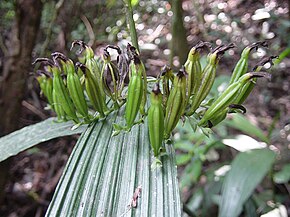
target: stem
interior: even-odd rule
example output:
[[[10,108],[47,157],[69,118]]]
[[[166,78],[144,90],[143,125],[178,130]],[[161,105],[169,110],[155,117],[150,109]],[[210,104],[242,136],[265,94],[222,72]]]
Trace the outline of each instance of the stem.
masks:
[[[290,47],[286,48],[283,52],[280,53],[279,58],[274,60],[273,63],[274,61],[274,65],[277,65],[285,58],[290,54]]]
[[[133,17],[133,9],[131,4],[131,0],[127,0],[127,4],[125,4],[127,8],[127,22],[129,25],[129,30],[133,46],[137,49],[140,54],[140,52],[138,44],[138,39],[136,30],[135,25],[135,23]]]

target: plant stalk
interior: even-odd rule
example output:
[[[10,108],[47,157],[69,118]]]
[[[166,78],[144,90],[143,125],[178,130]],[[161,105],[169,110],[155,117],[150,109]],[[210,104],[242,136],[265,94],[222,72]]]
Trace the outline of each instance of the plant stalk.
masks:
[[[127,0],[127,5],[126,3],[127,11],[127,22],[129,25],[129,30],[133,46],[137,49],[140,54],[140,52],[138,44],[138,39],[136,30],[135,25],[135,23],[133,17],[133,10],[131,2],[131,0]]]

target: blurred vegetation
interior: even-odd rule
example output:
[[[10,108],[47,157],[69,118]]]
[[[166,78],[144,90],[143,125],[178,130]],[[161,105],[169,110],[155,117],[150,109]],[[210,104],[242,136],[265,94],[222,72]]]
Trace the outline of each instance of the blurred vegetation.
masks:
[[[243,145],[251,142],[259,147],[264,145],[272,150],[277,154],[275,163],[265,178],[247,201],[244,207],[243,216],[258,216],[276,208],[283,204],[290,215],[289,184],[289,166],[290,160],[289,153],[290,131],[290,101],[289,94],[290,90],[289,59],[286,58],[270,70],[273,75],[272,83],[266,84],[257,83],[258,89],[246,102],[247,111],[246,118],[229,116],[228,120],[216,127],[213,133],[207,136],[202,131],[192,134],[191,126],[180,127],[176,130],[174,138],[174,145],[176,149],[181,195],[184,205],[184,216],[215,216],[217,212],[218,195],[221,191],[224,178],[232,162],[239,153],[232,144]],[[237,47],[226,54],[220,66],[218,78],[212,91],[212,96],[219,94],[223,89],[224,83],[228,81],[232,68],[237,61],[242,49],[251,43],[261,40],[269,40],[269,49],[260,48],[251,55],[250,69],[254,66],[258,59],[267,55],[278,55],[290,46],[290,35],[289,2],[275,0],[245,1],[241,0],[197,1],[192,0],[174,1],[141,0],[132,2],[134,11],[133,16],[136,26],[140,49],[149,75],[156,75],[162,66],[172,58],[172,63],[177,69],[183,62],[188,50],[199,41],[209,41],[216,45],[233,41]],[[34,48],[31,54],[33,60],[39,56],[47,56],[54,51],[59,51],[69,55],[70,43],[75,39],[83,40],[93,47],[99,54],[107,44],[117,44],[122,47],[131,41],[127,26],[126,11],[122,1],[112,0],[104,1],[82,0],[45,0],[43,4],[40,26]],[[38,96],[38,92],[34,79],[28,76],[30,72],[25,71],[27,83],[24,98],[22,102],[21,120],[18,127],[36,122],[51,115],[48,111],[42,109],[46,103]],[[13,29],[17,0],[0,0],[0,81],[3,76],[2,72],[5,60],[8,54],[9,34]],[[9,187],[5,189],[6,193],[11,193],[16,184],[23,184],[25,176],[33,174],[33,169],[18,173],[24,168],[18,165],[18,169],[10,170],[10,177],[19,177],[10,180]],[[7,202],[7,197],[0,209],[0,214],[8,215],[14,212],[19,216],[29,216],[21,213],[21,209],[15,204]],[[33,157],[27,160],[30,167],[34,164],[43,163],[40,156],[48,154],[50,150],[45,148],[36,151],[35,163]],[[179,6],[178,24],[184,25],[184,29],[174,29],[174,2]],[[31,198],[28,193],[36,187],[32,185],[29,190],[22,189],[18,191],[25,194],[25,198]],[[182,45],[178,46],[179,50],[175,52],[170,42],[180,41]],[[41,199],[47,202],[51,199],[51,194],[47,194]],[[32,204],[24,202],[26,209]],[[24,153],[19,158],[23,158],[30,153]],[[39,171],[43,176],[47,175],[45,171]],[[35,193],[41,194],[38,187]],[[43,203],[44,210],[48,204]],[[70,154],[69,150],[64,157]],[[17,158],[13,161],[17,164]],[[35,200],[34,204],[40,202]],[[248,135],[243,137],[238,135]]]

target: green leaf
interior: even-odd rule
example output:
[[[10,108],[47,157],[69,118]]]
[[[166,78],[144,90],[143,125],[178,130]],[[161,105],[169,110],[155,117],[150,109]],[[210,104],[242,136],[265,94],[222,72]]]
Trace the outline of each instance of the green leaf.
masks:
[[[193,152],[195,148],[193,144],[190,141],[184,140],[176,142],[174,144],[175,149],[178,149],[185,152]]]
[[[166,146],[167,155],[161,158],[163,167],[159,167],[152,171],[150,167],[154,159],[149,142],[148,130],[147,123],[140,125],[135,125],[129,133],[123,132],[116,136],[112,137],[113,127],[111,123],[121,124],[123,117],[117,117],[116,121],[113,116],[111,119],[91,125],[81,136],[77,143],[64,171],[47,212],[45,216],[152,216],[160,216],[177,217],[181,216],[181,208],[177,177],[177,172],[175,164],[174,149],[170,144]],[[137,208],[129,208],[134,193],[138,186],[142,186],[141,195],[137,199]]]
[[[50,118],[46,120],[36,124],[25,127],[21,129],[10,134],[0,138],[0,162],[12,156],[16,155],[21,152],[38,144],[55,138],[76,134],[82,133],[87,127],[87,125],[81,126],[74,130],[70,130],[74,125],[74,123],[70,121],[68,122],[56,123],[56,118]]]
[[[180,154],[176,155],[176,162],[178,166],[181,165],[183,165],[187,163],[191,160],[192,156],[189,154]]]
[[[232,164],[231,169],[226,176],[225,180],[223,184],[222,193],[221,203],[220,204],[219,217],[237,217],[241,213],[243,205],[250,196],[256,187],[269,170],[275,159],[275,153],[268,149],[258,149],[247,152],[244,152],[237,155]]]
[[[202,161],[199,159],[193,159],[190,164],[187,164],[180,179],[180,187],[182,191],[183,189],[184,191],[185,187],[187,192],[189,186],[190,186],[198,181],[201,174],[202,166]]]
[[[285,183],[285,184],[289,182],[290,178],[290,164],[287,164],[283,166],[282,170],[274,174],[274,182],[280,184]]]
[[[247,118],[240,114],[234,114],[231,120],[225,120],[224,123],[228,126],[239,130],[249,135],[254,136],[258,138],[262,141],[268,143],[269,143],[269,139],[268,139],[260,128],[252,124]]]
[[[131,0],[131,4],[133,7],[137,5],[139,2],[139,0]]]

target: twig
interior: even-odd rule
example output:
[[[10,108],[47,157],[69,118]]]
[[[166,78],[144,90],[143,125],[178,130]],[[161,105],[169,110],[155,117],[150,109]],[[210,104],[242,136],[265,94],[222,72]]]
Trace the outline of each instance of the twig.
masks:
[[[86,28],[90,39],[88,43],[87,42],[88,46],[92,46],[94,44],[95,36],[93,29],[89,21],[86,16],[82,15],[81,14],[81,19],[83,22]]]
[[[31,111],[37,115],[42,119],[43,119],[43,120],[47,118],[47,116],[42,112],[34,106],[29,103],[28,102],[24,100],[23,102],[22,100],[22,105],[26,108]]]

